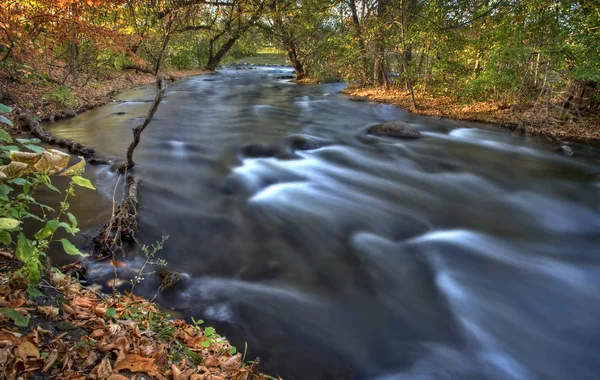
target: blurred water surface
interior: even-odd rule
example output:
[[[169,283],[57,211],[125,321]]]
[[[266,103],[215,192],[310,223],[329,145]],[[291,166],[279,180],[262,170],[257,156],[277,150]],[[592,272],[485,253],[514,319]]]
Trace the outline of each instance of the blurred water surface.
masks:
[[[166,97],[136,151],[136,174],[140,182],[140,239],[148,243],[170,236],[161,255],[169,262],[169,269],[189,274],[184,283],[156,297],[162,305],[214,324],[242,350],[247,340],[249,358],[260,356],[263,370],[288,379],[595,379],[600,377],[600,149],[575,143],[573,159],[556,155],[555,146],[540,138],[512,137],[508,131],[490,126],[413,115],[393,106],[353,101],[340,93],[345,84],[299,86],[277,78],[290,73],[287,69],[264,68],[256,70],[223,70],[219,74],[189,78],[169,86]],[[52,133],[89,144],[107,156],[123,157],[131,138],[131,128],[142,120],[155,94],[150,86],[123,93],[116,102],[51,126]],[[72,210],[90,233],[110,216],[112,192],[118,177],[103,165],[87,171],[99,190],[95,193],[82,190],[72,203]],[[423,132],[424,138],[412,141],[366,136],[366,126],[388,120],[404,120]],[[249,158],[241,154],[247,144],[270,144],[281,152],[277,157]],[[141,285],[138,291],[152,298],[161,279],[153,276]],[[293,150],[300,138],[308,139],[316,150]],[[124,278],[131,274],[141,258],[132,258],[131,268],[122,270]]]

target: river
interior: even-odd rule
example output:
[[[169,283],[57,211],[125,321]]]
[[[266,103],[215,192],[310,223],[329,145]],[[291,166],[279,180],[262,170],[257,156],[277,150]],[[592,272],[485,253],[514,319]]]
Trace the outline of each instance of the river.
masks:
[[[280,77],[292,74],[286,68],[260,68],[252,70],[223,70],[217,74],[187,78],[169,86],[167,94],[135,154],[135,173],[140,182],[140,241],[150,243],[170,235],[160,256],[167,261],[169,270],[187,273],[184,282],[156,296],[156,302],[187,317],[201,318],[227,336],[242,352],[248,342],[247,358],[260,357],[263,371],[288,379],[598,379],[600,371],[600,149],[574,143],[575,158],[558,156],[555,145],[539,137],[513,137],[509,131],[492,126],[413,115],[394,106],[354,101],[340,93],[345,84],[295,85]],[[120,94],[118,101],[50,126],[52,133],[93,146],[106,157],[123,157],[131,139],[131,128],[142,120],[155,93],[152,85]],[[90,236],[110,215],[113,190],[118,177],[105,166],[88,166],[86,174],[96,184],[97,192],[80,189],[70,207]],[[405,120],[425,135],[416,141],[367,136],[366,127],[388,120]],[[135,291],[152,299],[160,281],[159,275],[150,275]],[[141,264],[142,258],[133,254],[119,275],[127,280]],[[268,144],[272,157],[255,157],[258,148],[249,144]],[[113,271],[94,279],[105,286]],[[58,264],[71,259],[56,256]]]

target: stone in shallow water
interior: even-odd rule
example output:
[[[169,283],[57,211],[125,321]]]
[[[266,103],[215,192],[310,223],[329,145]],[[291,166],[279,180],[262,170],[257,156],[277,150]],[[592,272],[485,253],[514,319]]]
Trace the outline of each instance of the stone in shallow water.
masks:
[[[574,154],[573,150],[570,147],[566,145],[561,145],[557,150],[558,153],[564,156],[569,157],[573,156]]]
[[[422,136],[419,131],[408,124],[404,122],[400,121],[392,121],[381,124],[374,125],[368,128],[367,133],[372,135],[379,136],[391,137],[400,138],[418,138]]]
[[[316,139],[312,139],[304,136],[295,135],[287,138],[287,145],[293,150],[311,150],[320,148],[322,146],[321,142],[317,141]]]
[[[77,116],[77,114],[75,110],[71,108],[64,108],[62,111],[63,114],[68,117],[73,117]]]
[[[275,157],[281,154],[281,148],[277,146],[273,145],[259,144],[250,144],[242,147],[242,154],[246,157],[252,158],[256,158]]]

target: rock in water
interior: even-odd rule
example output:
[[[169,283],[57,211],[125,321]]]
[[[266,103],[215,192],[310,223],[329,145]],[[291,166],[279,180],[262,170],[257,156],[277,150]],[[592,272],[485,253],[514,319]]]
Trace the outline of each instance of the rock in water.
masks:
[[[62,111],[63,114],[68,117],[73,117],[77,116],[77,114],[75,110],[71,108],[64,108]]]
[[[311,139],[311,138],[298,135],[294,135],[287,138],[287,145],[293,150],[311,150],[320,148],[323,145],[315,139]]]
[[[558,153],[564,156],[569,157],[573,156],[574,154],[573,150],[570,147],[566,145],[561,145],[557,150]]]
[[[260,158],[275,157],[281,154],[281,150],[278,146],[272,145],[253,144],[249,144],[242,147],[242,153],[245,157],[252,158]]]
[[[167,289],[171,288],[175,285],[180,282],[182,278],[183,278],[181,273],[176,272],[162,271],[160,274],[163,279],[159,287],[159,291],[163,292]]]
[[[381,124],[374,125],[368,128],[367,133],[373,135],[378,136],[382,136],[398,138],[418,138],[422,136],[420,132],[406,123],[401,121],[392,121]]]

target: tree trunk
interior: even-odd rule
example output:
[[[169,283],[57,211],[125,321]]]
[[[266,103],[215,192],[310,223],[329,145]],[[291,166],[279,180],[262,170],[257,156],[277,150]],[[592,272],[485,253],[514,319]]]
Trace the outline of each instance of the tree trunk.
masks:
[[[373,73],[374,71],[373,79],[375,84],[381,87],[386,87],[389,85],[389,81],[387,77],[385,72],[384,57],[383,52],[375,58]]]
[[[302,64],[298,58],[295,46],[293,43],[289,43],[289,47],[287,53],[288,57],[294,68],[296,76],[296,80],[300,80],[304,78],[306,75],[304,68]]]
[[[153,75],[157,75],[160,69],[164,55],[170,39],[170,35],[168,33],[164,38],[156,60],[153,69]]]
[[[354,25],[356,36],[358,40],[359,49],[361,56],[361,60],[363,67],[363,81],[367,82],[369,66],[368,61],[365,43],[364,39],[362,35],[362,29],[360,23],[356,6],[355,0],[349,0],[349,4],[352,14],[353,25]]]
[[[209,54],[209,58],[208,62],[206,66],[206,70],[215,71],[218,66],[221,60],[224,56],[235,44],[239,37],[230,37],[221,47],[213,57],[212,52],[212,46],[213,42],[211,41]]]

